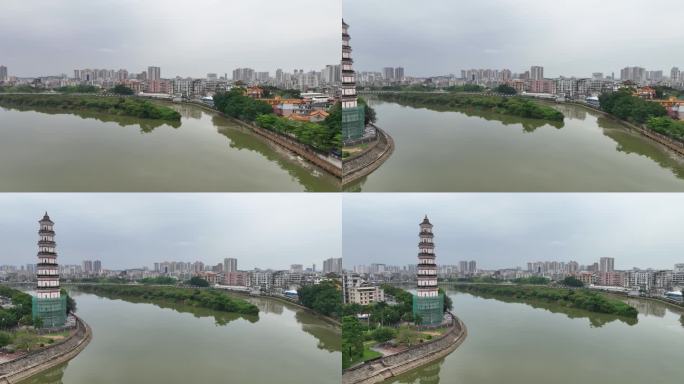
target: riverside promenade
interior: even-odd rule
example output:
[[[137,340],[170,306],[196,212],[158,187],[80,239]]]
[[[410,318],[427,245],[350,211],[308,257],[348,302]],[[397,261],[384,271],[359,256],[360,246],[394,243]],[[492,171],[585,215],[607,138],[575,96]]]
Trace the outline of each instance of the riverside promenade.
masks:
[[[61,342],[46,348],[29,353],[11,361],[0,364],[0,384],[14,384],[54,367],[64,363],[74,358],[88,345],[92,338],[92,331],[86,322],[76,317],[77,330],[72,336]]]
[[[436,339],[426,343],[422,343],[395,354],[382,357],[348,369],[343,371],[342,384],[370,384],[379,383],[423,366],[445,357],[459,347],[467,337],[467,329],[464,323],[455,315],[451,314],[452,319],[451,328],[448,332]]]

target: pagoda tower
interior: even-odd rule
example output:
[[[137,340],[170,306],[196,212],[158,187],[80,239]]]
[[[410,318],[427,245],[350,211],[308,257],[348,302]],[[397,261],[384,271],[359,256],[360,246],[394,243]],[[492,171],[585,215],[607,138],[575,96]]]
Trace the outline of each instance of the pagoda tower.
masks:
[[[39,222],[38,261],[36,270],[37,278],[37,285],[36,294],[33,298],[33,319],[40,318],[43,323],[43,327],[48,328],[60,327],[64,325],[66,320],[66,296],[61,295],[59,281],[59,273],[57,261],[56,244],[54,240],[55,235],[54,228],[54,224],[46,212],[44,216]]]
[[[352,66],[353,62],[351,55],[350,36],[348,32],[349,25],[342,20],[342,56],[341,63],[342,79],[341,94],[342,116],[342,134],[344,143],[353,143],[354,141],[363,137],[365,129],[365,107],[358,105],[357,99],[355,73]]]
[[[435,261],[436,256],[434,250],[435,246],[433,242],[434,235],[432,231],[433,226],[426,215],[423,221],[419,224],[420,230],[419,234],[417,276],[417,291],[413,301],[413,311],[414,315],[419,315],[422,320],[420,325],[438,325],[442,323],[444,297],[439,292],[437,280],[437,267]]]

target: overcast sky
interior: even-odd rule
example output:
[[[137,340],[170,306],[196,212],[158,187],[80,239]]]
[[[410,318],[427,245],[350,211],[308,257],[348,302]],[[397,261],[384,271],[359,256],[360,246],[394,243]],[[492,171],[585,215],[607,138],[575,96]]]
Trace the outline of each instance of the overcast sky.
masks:
[[[55,225],[59,264],[80,264],[85,259],[100,259],[105,269],[131,268],[152,265],[156,261],[199,261],[214,265],[229,257],[237,258],[239,269],[263,268],[288,269],[291,264],[303,264],[308,267],[315,263],[319,271],[322,267],[322,261],[329,257],[341,257],[341,225],[340,196],[335,194],[63,194],[0,194],[0,264],[23,265],[36,262],[38,221],[47,210]]]
[[[668,76],[672,66],[684,67],[684,29],[676,27],[684,21],[684,7],[679,0],[585,0],[563,1],[533,0],[482,0],[474,1],[428,0],[343,0],[343,15],[349,26],[356,69],[378,71],[385,67],[405,66],[407,76],[425,76],[454,73],[460,75],[460,69],[481,68],[510,69],[514,72],[522,72],[532,65],[544,65],[546,76],[590,76],[592,72],[617,73],[625,66],[643,66],[649,69],[665,70]]]
[[[339,0],[291,0],[285,1],[263,0],[197,0],[189,1],[167,0],[3,0],[0,9],[0,65],[8,66],[10,75],[29,76],[65,73],[72,76],[75,68],[127,69],[133,72],[140,72],[152,65],[160,66],[162,77],[188,76],[203,77],[209,72],[230,74],[236,67],[251,67],[257,70],[274,72],[278,67],[290,72],[295,68],[309,70],[319,70],[327,64],[335,64],[340,62],[340,29],[341,5]]]
[[[585,265],[597,262],[600,257],[614,257],[617,269],[645,268],[649,267],[672,269],[675,263],[684,263],[684,194],[345,194],[343,198],[343,255],[345,268],[376,263],[402,266],[416,263],[419,225],[426,213],[434,226],[437,263],[456,265],[462,260],[476,260],[479,268],[489,269],[520,266],[525,268],[528,261],[575,261]]]

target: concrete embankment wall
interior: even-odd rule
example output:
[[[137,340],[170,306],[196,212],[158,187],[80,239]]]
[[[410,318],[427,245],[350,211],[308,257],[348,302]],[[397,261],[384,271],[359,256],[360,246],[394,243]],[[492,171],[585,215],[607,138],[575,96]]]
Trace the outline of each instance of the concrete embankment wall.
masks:
[[[88,344],[92,338],[92,331],[88,325],[79,318],[77,318],[77,329],[76,333],[66,340],[45,349],[30,353],[24,356],[12,361],[0,364],[0,384],[10,384],[19,382],[44,371],[64,363],[70,360],[79,354]]]
[[[239,124],[249,129],[258,135],[304,158],[311,163],[332,175],[338,178],[342,178],[342,173],[341,162],[336,164],[325,159],[325,155],[321,154],[298,142],[288,137],[242,121],[228,116],[221,112],[206,105],[189,101],[188,104],[199,107],[218,114]]]
[[[566,100],[565,104],[580,106],[601,114],[624,125],[626,127],[634,130],[638,132],[642,135],[664,146],[668,149],[671,150],[681,156],[684,156],[684,143],[670,138],[664,135],[654,131],[649,128],[644,126],[640,126],[618,118],[598,108],[583,103],[575,102],[567,102]]]
[[[395,147],[393,139],[386,132],[375,126],[378,134],[378,141],[361,154],[349,159],[343,161],[342,166],[342,185],[349,184],[370,174],[383,164],[392,154]]]
[[[333,325],[337,327],[341,327],[341,322],[331,317],[323,315],[313,310],[298,303],[281,297],[265,295],[253,296],[241,291],[225,290],[231,294],[237,295],[245,297],[252,297],[270,299],[282,302],[287,304],[292,305],[306,311],[316,316],[320,319]]]
[[[464,323],[458,318],[452,315],[454,319],[453,325],[450,331],[439,338],[428,343],[423,343],[402,352],[371,361],[344,371],[342,377],[342,384],[370,384],[379,383],[389,379],[426,365],[445,357],[461,345],[467,336],[467,329]]]

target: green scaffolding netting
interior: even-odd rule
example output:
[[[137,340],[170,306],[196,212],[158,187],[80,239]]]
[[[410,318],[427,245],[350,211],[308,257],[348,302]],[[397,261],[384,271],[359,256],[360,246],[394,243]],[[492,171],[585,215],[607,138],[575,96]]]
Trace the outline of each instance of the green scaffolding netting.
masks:
[[[413,315],[419,315],[422,320],[420,325],[440,325],[443,319],[444,307],[444,294],[439,294],[438,296],[432,297],[420,297],[416,295],[413,296]]]
[[[32,302],[32,315],[34,319],[38,318],[42,319],[44,329],[45,328],[55,328],[64,326],[66,319],[67,297],[64,295],[58,298],[41,298],[33,297]]]
[[[342,132],[343,140],[346,141],[355,140],[363,137],[365,126],[365,107],[361,106],[357,106],[359,107],[342,109]]]

